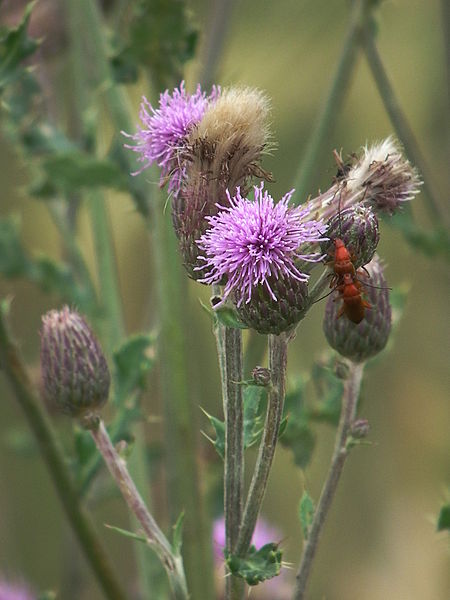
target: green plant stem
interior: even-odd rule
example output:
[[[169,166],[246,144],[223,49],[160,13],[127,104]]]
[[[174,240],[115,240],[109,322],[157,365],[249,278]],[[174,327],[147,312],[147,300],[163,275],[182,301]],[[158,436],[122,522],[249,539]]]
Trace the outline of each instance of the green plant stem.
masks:
[[[304,600],[308,581],[316,552],[320,536],[336,491],[344,465],[349,453],[348,441],[351,426],[355,418],[363,372],[364,364],[349,362],[350,368],[348,378],[345,382],[344,387],[340,420],[337,431],[335,447],[327,477],[325,481],[303,551],[299,569],[296,578],[296,586],[293,598],[297,600]]]
[[[224,504],[226,551],[231,553],[235,551],[241,522],[243,504],[244,466],[243,403],[241,382],[243,378],[242,365],[242,335],[241,330],[227,327],[215,319],[214,328],[220,370],[225,428],[224,481]],[[227,576],[226,582],[225,600],[238,600],[243,597],[245,589],[244,581],[233,576]]]
[[[233,12],[235,0],[215,0],[211,4],[211,9],[209,17],[209,23],[206,30],[208,33],[204,48],[201,72],[199,76],[199,81],[204,89],[207,89],[214,84],[217,65],[221,55]]]
[[[238,556],[245,556],[249,548],[267,485],[270,470],[274,457],[284,405],[286,371],[287,361],[287,347],[289,339],[288,334],[284,333],[277,336],[269,335],[269,367],[271,374],[271,386],[269,390],[266,417],[262,439],[260,445],[256,464],[250,485],[235,551]]]
[[[101,420],[97,420],[90,428],[90,432],[99,451],[102,455],[126,502],[137,520],[141,525],[148,539],[148,544],[152,546],[159,557],[166,571],[173,594],[174,600],[188,600],[188,595],[182,560],[179,554],[175,554],[169,542],[148,510],[128,471],[126,463],[117,453]]]
[[[99,191],[93,191],[89,193],[88,202],[94,242],[97,271],[100,282],[102,307],[106,321],[105,336],[108,347],[111,351],[117,348],[123,338],[125,330],[116,261],[111,235],[108,211],[107,211],[103,194]]]
[[[42,401],[35,393],[21,357],[9,334],[5,320],[5,307],[3,306],[0,316],[0,361],[3,369],[14,391],[16,397],[24,412],[47,466],[68,519],[79,542],[84,554],[105,594],[109,600],[125,600],[126,596],[121,589],[92,525],[81,504],[72,480],[69,473],[66,461],[47,416],[44,411]]]
[[[189,589],[196,600],[208,600],[214,596],[214,590],[211,539],[208,529],[203,508],[203,500],[199,487],[196,429],[191,402],[185,333],[187,318],[187,278],[182,267],[170,215],[163,213],[164,203],[161,193],[153,198],[153,221],[152,241],[156,265],[155,282],[158,298],[158,312],[160,327],[159,362],[162,399],[165,412],[165,432],[168,472],[169,509],[171,520],[175,521],[183,509],[185,513],[183,543],[183,554]]]
[[[329,92],[317,122],[308,142],[306,149],[295,178],[296,197],[304,202],[309,193],[314,173],[321,151],[324,142],[328,137],[333,124],[340,111],[346,93],[349,88],[351,78],[356,62],[361,26],[365,19],[369,0],[355,0],[346,36],[337,67]]]
[[[421,175],[428,200],[426,204],[431,218],[435,224],[442,225],[443,220],[448,220],[448,215],[444,214],[437,194],[434,188],[430,171],[412,130],[401,108],[392,86],[388,78],[382,61],[377,49],[372,31],[368,24],[363,28],[363,44],[366,57],[380,96],[398,137],[403,144],[408,157],[418,169]]]

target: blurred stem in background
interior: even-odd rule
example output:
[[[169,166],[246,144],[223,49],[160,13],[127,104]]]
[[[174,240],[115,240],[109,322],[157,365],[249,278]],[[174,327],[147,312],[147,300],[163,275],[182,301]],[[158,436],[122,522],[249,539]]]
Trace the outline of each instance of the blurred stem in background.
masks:
[[[320,156],[325,140],[329,135],[335,121],[342,108],[343,101],[349,89],[352,75],[356,62],[362,24],[367,17],[367,13],[371,4],[371,0],[354,0],[347,33],[333,80],[324,105],[309,139],[305,152],[296,175],[293,186],[296,190],[296,197],[301,202],[305,202],[310,193],[315,174],[316,165],[318,165]]]
[[[10,306],[4,301],[0,309],[0,360],[4,371],[24,412],[50,473],[52,479],[69,521],[88,561],[96,577],[106,596],[109,600],[125,600],[126,597],[120,588],[119,584],[98,539],[97,534],[83,508],[69,472],[66,459],[60,447],[44,409],[42,399],[36,396],[33,385],[27,373],[22,359],[13,343],[6,324],[6,316]]]
[[[439,197],[434,187],[433,179],[419,145],[395,94],[394,90],[389,80],[375,43],[373,23],[367,22],[363,29],[363,45],[367,60],[379,93],[385,108],[398,137],[404,146],[407,155],[410,160],[418,169],[422,179],[428,202],[425,203],[434,225],[442,226],[443,221],[448,221],[448,215],[443,211]]]
[[[296,586],[293,600],[305,600],[306,589],[321,534],[330,508],[335,495],[342,471],[350,450],[349,442],[351,426],[355,418],[364,368],[364,363],[354,363],[350,361],[348,377],[345,382],[342,399],[341,414],[336,436],[336,443],[327,477],[322,489],[318,504],[315,510],[314,515],[303,550],[300,566],[296,578]]]
[[[163,203],[160,195],[152,194],[152,223],[153,247],[156,264],[156,284],[158,288],[159,312],[161,326],[159,359],[161,367],[161,391],[167,419],[167,444],[169,479],[174,484],[169,486],[169,498],[172,520],[176,519],[181,511],[185,509],[185,527],[183,541],[183,554],[189,587],[194,598],[207,600],[213,596],[212,562],[211,541],[205,519],[199,486],[197,460],[197,439],[193,422],[185,343],[186,299],[186,278],[179,261],[177,242],[168,219],[163,213]],[[85,66],[92,79],[94,89],[101,91],[116,129],[116,136],[121,131],[131,132],[134,128],[134,121],[127,97],[113,79],[108,61],[102,19],[96,2],[91,0],[66,0],[72,13],[73,40],[80,45],[80,50],[90,61]],[[137,208],[144,216],[148,216],[148,188],[143,178],[130,178],[130,185]],[[130,153],[119,149],[126,163],[132,172]],[[139,468],[140,473],[147,470]]]

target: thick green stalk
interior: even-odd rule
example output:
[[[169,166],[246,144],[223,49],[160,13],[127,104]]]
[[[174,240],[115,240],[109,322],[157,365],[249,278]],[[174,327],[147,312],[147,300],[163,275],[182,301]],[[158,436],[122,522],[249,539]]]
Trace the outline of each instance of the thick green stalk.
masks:
[[[408,157],[418,169],[423,180],[423,184],[428,200],[426,204],[431,218],[435,224],[442,226],[443,221],[448,221],[448,214],[444,213],[433,185],[433,180],[426,161],[421,151],[418,143],[404,113],[401,108],[392,86],[385,71],[383,63],[377,49],[371,27],[367,25],[364,29],[363,34],[364,51],[375,82],[387,113],[394,127],[398,137],[403,144]]]
[[[344,465],[350,450],[348,442],[351,426],[355,418],[364,365],[350,362],[350,370],[347,381],[345,381],[340,420],[336,436],[335,448],[327,478],[324,484],[303,551],[300,566],[296,578],[296,585],[293,600],[304,600],[306,596],[306,588],[316,552],[320,536],[337,489]]]
[[[185,333],[185,326],[187,318],[187,278],[182,267],[177,242],[169,214],[164,214],[164,202],[161,194],[158,202],[153,198],[153,252],[156,263],[155,284],[157,289],[159,321],[161,329],[159,350],[161,390],[165,412],[166,442],[168,469],[168,485],[170,514],[172,522],[177,519],[181,511],[185,512],[183,543],[183,555],[189,588],[195,600],[210,600],[214,595],[212,552],[212,542],[206,523],[203,502],[199,487],[196,429],[191,402]]]
[[[235,552],[240,556],[245,556],[250,546],[252,538],[266,489],[270,471],[275,453],[284,405],[286,371],[287,361],[287,348],[289,337],[285,332],[277,336],[269,335],[269,367],[271,375],[271,385],[269,389],[265,425],[256,463],[247,498]]]
[[[355,0],[348,29],[335,74],[327,97],[315,127],[310,137],[305,153],[295,177],[296,196],[301,201],[305,201],[309,193],[316,166],[325,140],[328,136],[335,120],[341,109],[345,95],[349,88],[351,77],[355,66],[362,22],[364,21],[369,0]]]
[[[69,521],[78,540],[85,556],[105,594],[109,600],[125,600],[126,596],[121,589],[92,525],[80,502],[78,495],[68,469],[67,463],[44,409],[42,400],[36,394],[25,368],[23,361],[10,337],[5,320],[5,306],[3,305],[0,315],[0,361],[3,369],[25,414],[31,429],[35,437]]]
[[[221,379],[223,406],[225,421],[224,489],[224,504],[226,552],[234,552],[237,543],[243,508],[244,473],[243,399],[241,382],[243,378],[242,367],[242,330],[226,327],[216,319],[214,327]],[[239,600],[243,597],[245,589],[243,580],[229,575],[226,579],[226,600]]]

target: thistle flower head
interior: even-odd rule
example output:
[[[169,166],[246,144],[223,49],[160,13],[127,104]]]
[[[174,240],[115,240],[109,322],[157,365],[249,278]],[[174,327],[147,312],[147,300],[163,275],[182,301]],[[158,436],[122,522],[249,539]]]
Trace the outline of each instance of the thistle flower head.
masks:
[[[304,283],[309,277],[299,269],[299,261],[317,261],[321,259],[320,253],[302,253],[302,247],[307,243],[321,242],[325,228],[322,222],[308,219],[309,211],[308,207],[290,208],[288,204],[294,190],[288,193],[276,204],[262,183],[259,187],[254,186],[254,202],[242,197],[239,189],[233,198],[227,190],[229,206],[225,207],[215,216],[206,217],[210,227],[197,243],[204,254],[200,257],[206,264],[206,273],[202,280],[206,284],[214,284],[226,279],[224,299],[233,291],[236,297],[237,305],[250,302],[254,290],[262,285],[274,301],[278,301],[270,283],[279,279],[293,279]]]
[[[220,96],[220,89],[215,86],[209,96],[198,87],[194,94],[187,93],[183,81],[179,88],[175,88],[171,94],[167,90],[160,95],[159,108],[153,108],[149,101],[143,96],[140,111],[140,118],[142,125],[134,135],[124,134],[138,144],[125,146],[140,154],[138,161],[144,163],[141,169],[133,174],[138,174],[155,162],[161,169],[161,177],[160,184],[165,185],[167,178],[169,182],[168,190],[175,194],[179,192],[185,172],[185,157],[187,140],[190,132],[198,124],[209,104],[214,102]]]
[[[77,312],[73,311],[66,306],[60,311],[52,310],[42,317],[41,346],[41,370],[45,393],[49,401],[62,412],[79,417],[96,411],[105,403],[108,397],[110,378],[108,367],[100,345],[95,336],[83,318]]]
[[[366,310],[364,317],[360,323],[356,324],[350,321],[345,315],[338,319],[338,313],[341,302],[335,302],[336,298],[330,297],[327,302],[323,324],[324,333],[330,345],[342,355],[356,362],[363,362],[380,352],[386,345],[391,329],[391,308],[389,302],[389,293],[383,271],[383,267],[376,254],[370,263],[366,265],[370,278],[364,279],[362,292],[372,307]]]
[[[21,583],[15,583],[9,582],[5,580],[0,580],[0,600],[34,600],[35,598],[34,594],[32,594],[28,587]]]

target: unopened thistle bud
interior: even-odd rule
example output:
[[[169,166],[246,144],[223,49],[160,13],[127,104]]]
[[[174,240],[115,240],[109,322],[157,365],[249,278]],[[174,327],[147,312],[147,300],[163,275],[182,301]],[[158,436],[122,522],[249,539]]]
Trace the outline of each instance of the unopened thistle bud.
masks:
[[[307,281],[309,276],[302,271],[302,261],[314,262],[322,259],[321,253],[305,250],[306,246],[323,241],[324,224],[310,218],[309,207],[289,207],[289,201],[293,194],[293,190],[276,203],[264,188],[263,183],[258,187],[254,187],[254,202],[242,197],[239,188],[234,198],[227,192],[229,204],[218,215],[206,218],[210,227],[197,243],[203,252],[198,258],[204,266],[202,283],[215,284],[225,282],[223,299],[230,296],[236,304],[239,318],[260,333],[280,333],[288,329],[300,319],[307,300]]]
[[[367,419],[356,419],[352,424],[350,430],[350,435],[355,439],[362,439],[366,437],[369,433],[370,427],[369,423]]]
[[[379,233],[378,220],[371,208],[359,204],[353,207],[350,207],[332,217],[329,222],[326,234],[330,241],[321,244],[321,248],[324,253],[333,254],[334,242],[338,238],[342,240],[345,246],[351,255],[353,264],[356,270],[371,261],[375,253],[379,240]]]
[[[363,362],[380,352],[386,346],[391,328],[391,308],[389,302],[389,294],[381,263],[376,254],[374,258],[366,267],[371,277],[369,278],[358,272],[357,277],[362,281],[361,296],[361,301],[365,300],[372,306],[364,310],[364,318],[358,323],[353,322],[344,315],[337,317],[344,300],[337,290],[329,299],[326,306],[323,327],[325,335],[330,345],[342,355],[356,362]]]
[[[197,280],[202,280],[201,264],[197,259],[200,254],[197,241],[210,226],[206,218],[216,215],[220,208],[230,205],[226,191],[234,195],[238,187],[246,194],[252,176],[270,180],[271,176],[260,167],[261,155],[267,150],[270,135],[268,126],[269,106],[267,98],[258,90],[231,88],[222,92],[215,102],[209,104],[198,124],[190,132],[188,142],[189,148],[184,180],[181,192],[172,202],[172,211],[173,221],[184,263],[190,277]]]
[[[268,386],[271,381],[271,373],[269,369],[260,366],[256,366],[252,371],[252,378],[256,385],[263,386]]]
[[[84,319],[76,312],[71,310],[66,306],[60,311],[52,310],[42,317],[43,324],[41,334],[41,370],[45,393],[48,400],[62,412],[77,417],[81,417],[89,413],[94,413],[104,405],[108,397],[110,382],[110,376],[106,360],[99,343]]]

